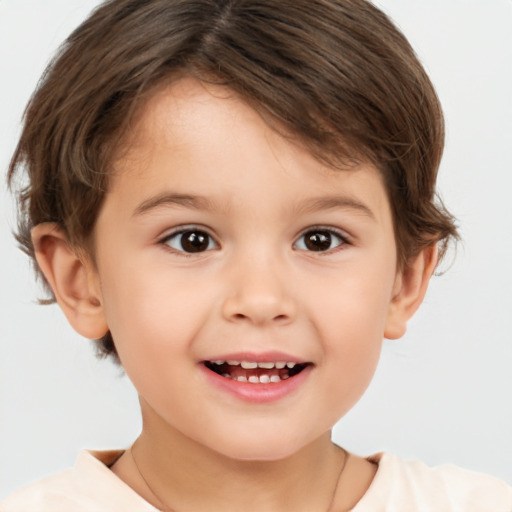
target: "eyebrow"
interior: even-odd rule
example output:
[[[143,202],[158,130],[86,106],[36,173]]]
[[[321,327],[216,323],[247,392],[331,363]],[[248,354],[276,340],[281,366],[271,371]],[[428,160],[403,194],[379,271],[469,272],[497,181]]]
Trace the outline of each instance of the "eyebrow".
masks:
[[[211,201],[204,197],[192,195],[175,193],[167,193],[165,192],[150,198],[144,201],[134,210],[133,215],[134,216],[142,215],[156,208],[164,206],[179,206],[199,210],[209,210],[213,209]]]
[[[351,209],[359,212],[373,220],[376,220],[376,216],[370,208],[358,199],[348,196],[329,196],[327,197],[321,197],[308,200],[300,205],[298,209],[300,213],[311,213],[317,211],[342,208],[340,209]]]
[[[173,193],[164,192],[148,199],[142,202],[134,211],[133,216],[142,215],[156,208],[164,206],[180,206],[197,210],[214,210],[213,203],[205,197],[187,194]],[[351,209],[359,212],[371,219],[376,220],[376,216],[370,208],[362,202],[352,197],[346,196],[329,196],[310,199],[298,205],[297,213],[311,213],[317,211],[335,209],[339,208],[346,209]]]

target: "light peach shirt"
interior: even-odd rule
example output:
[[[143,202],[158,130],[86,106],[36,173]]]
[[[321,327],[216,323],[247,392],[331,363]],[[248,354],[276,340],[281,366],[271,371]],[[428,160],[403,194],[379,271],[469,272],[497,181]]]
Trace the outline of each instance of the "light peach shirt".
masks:
[[[512,488],[496,478],[460,469],[454,466],[442,466],[432,469],[417,461],[406,461],[385,452],[368,458],[379,465],[376,475],[368,491],[352,512],[512,512]],[[154,508],[107,468],[123,453],[119,451],[90,452],[81,451],[74,467],[33,483],[15,492],[0,504],[0,512],[159,512]]]

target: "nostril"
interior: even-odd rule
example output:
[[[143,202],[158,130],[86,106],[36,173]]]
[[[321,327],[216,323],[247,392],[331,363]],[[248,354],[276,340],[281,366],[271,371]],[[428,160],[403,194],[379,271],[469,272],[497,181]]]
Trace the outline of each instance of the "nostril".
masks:
[[[254,317],[255,321],[259,319],[259,315],[246,315],[242,313],[237,313],[233,315],[232,314],[232,319],[236,321],[242,321],[249,320]],[[280,314],[273,317],[274,318],[270,317],[270,321],[284,322],[288,320],[289,319],[288,315],[282,314]],[[263,321],[266,319],[264,318],[261,320]]]
[[[226,298],[223,302],[221,312],[223,317],[231,322],[250,322],[256,324],[261,324],[271,322],[283,324],[289,321],[294,317],[295,311],[295,307],[292,300],[284,299],[280,299],[276,296],[266,294],[250,293],[249,292],[242,294],[234,294]]]

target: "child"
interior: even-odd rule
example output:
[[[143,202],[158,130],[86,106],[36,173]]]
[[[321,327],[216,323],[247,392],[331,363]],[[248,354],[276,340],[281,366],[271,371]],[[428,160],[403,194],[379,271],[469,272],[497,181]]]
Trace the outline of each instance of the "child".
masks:
[[[73,34],[41,84],[28,109],[24,129],[10,169],[11,182],[22,164],[26,164],[30,184],[22,193],[21,245],[31,254],[72,326],[122,365],[139,392],[143,421],[142,435],[124,452],[80,453],[76,467],[27,487],[4,501],[2,510],[291,510],[296,511],[441,510],[512,510],[512,491],[500,481],[447,466],[434,470],[386,454],[362,459],[332,444],[329,431],[363,394],[375,370],[383,337],[398,339],[423,299],[431,274],[456,231],[451,216],[434,201],[435,181],[443,144],[442,114],[433,88],[405,39],[382,13],[364,1],[297,1],[291,2],[122,0],[105,3]]]

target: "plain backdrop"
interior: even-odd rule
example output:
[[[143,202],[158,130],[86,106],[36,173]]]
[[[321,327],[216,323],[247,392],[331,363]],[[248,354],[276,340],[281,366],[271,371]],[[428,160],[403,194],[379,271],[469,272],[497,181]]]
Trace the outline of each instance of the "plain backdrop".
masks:
[[[419,458],[432,465],[450,462],[471,469],[491,473],[512,483],[512,29],[512,4],[511,0],[384,0],[377,3],[398,23],[417,51],[432,78],[444,106],[447,123],[447,144],[438,182],[443,198],[458,218],[463,239],[452,265],[443,276],[434,278],[424,304],[401,341],[385,342],[381,362],[372,385],[358,404],[334,429],[334,439],[345,447],[363,455],[384,450],[409,458]],[[15,223],[14,209],[4,183],[5,170],[19,133],[22,111],[53,50],[98,2],[91,0],[1,0],[0,7],[0,165],[2,173],[0,227],[0,420],[0,498],[24,483],[71,465],[80,448],[123,448],[134,440],[141,428],[136,394],[127,378],[109,362],[96,360],[89,342],[73,332],[56,306],[38,306],[35,299],[40,295],[26,257],[16,248],[10,232]]]

